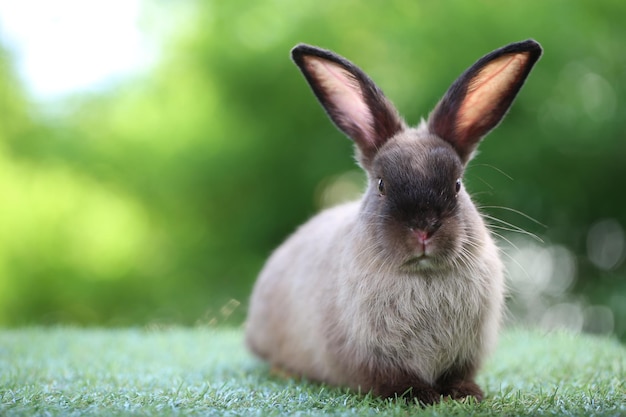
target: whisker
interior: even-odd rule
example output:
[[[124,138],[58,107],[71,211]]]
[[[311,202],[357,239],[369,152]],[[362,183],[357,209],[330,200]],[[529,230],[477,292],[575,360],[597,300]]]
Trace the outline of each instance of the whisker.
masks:
[[[499,233],[492,231],[493,234],[499,238],[503,240],[513,247],[514,249],[518,251],[520,250],[518,246],[514,244],[511,240],[507,238],[503,235]]]
[[[500,252],[504,255],[516,265],[517,265],[527,278],[530,278],[530,274],[528,272],[521,263],[510,254],[504,250],[500,250]]]
[[[493,165],[484,163],[480,163],[482,164],[477,164],[473,165],[474,167],[478,166],[482,166],[486,167],[491,168],[498,172],[507,178],[512,181],[514,181],[514,178],[509,175],[502,170]]]
[[[511,229],[506,229],[502,226],[490,224],[490,227],[498,228],[510,231],[519,233],[523,235],[526,235],[541,243],[546,243],[539,236],[520,227],[512,224],[501,219],[489,215],[483,214],[485,218],[499,223],[510,228]]]
[[[503,206],[482,206],[482,208],[493,209],[499,209],[508,211],[519,215],[525,218],[542,227],[547,228],[548,226],[540,222],[536,219],[528,215],[527,214],[515,209]]]
[[[479,196],[486,195],[493,195],[493,193],[491,191],[487,190],[483,191],[475,192],[472,193],[472,197],[475,198]]]
[[[515,233],[519,233],[525,235],[532,235],[533,239],[534,239],[542,243],[544,243],[542,239],[535,235],[522,229],[518,228],[511,228],[499,225],[493,224],[489,224],[488,226],[490,230],[494,233],[493,229],[496,229]]]
[[[472,176],[475,178],[482,182],[482,183],[488,187],[492,190],[495,188],[480,176]],[[478,193],[473,193],[473,195],[476,195]]]

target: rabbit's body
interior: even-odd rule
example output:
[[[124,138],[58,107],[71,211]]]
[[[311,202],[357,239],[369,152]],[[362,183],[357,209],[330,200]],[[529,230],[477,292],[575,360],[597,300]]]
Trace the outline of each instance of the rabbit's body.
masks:
[[[428,120],[416,128],[408,128],[382,94],[359,69],[331,52],[301,45],[293,56],[334,122],[357,143],[360,163],[368,172],[368,186],[363,199],[324,211],[299,228],[269,259],[256,283],[251,300],[247,324],[247,343],[251,350],[275,366],[313,380],[386,396],[407,394],[426,404],[438,401],[441,395],[482,398],[482,392],[473,380],[476,369],[497,338],[504,298],[503,269],[496,245],[460,180],[477,142],[504,115],[501,96],[507,95],[509,105],[523,81],[519,67],[528,73],[526,60],[514,69],[510,60],[491,70],[495,75],[478,72],[460,77],[463,97],[453,87]],[[500,107],[486,109],[501,115],[489,116],[462,108],[472,97],[470,83],[511,70],[517,83],[496,93],[479,91],[479,95],[500,97]],[[497,51],[478,68],[483,70],[505,53]],[[473,133],[476,123],[486,125]]]
[[[464,211],[465,221],[474,224],[472,240],[481,244],[463,248],[476,254],[467,263],[434,269],[402,266],[401,260],[394,262],[377,250],[381,243],[368,229],[371,219],[359,201],[338,206],[324,211],[299,228],[269,259],[256,284],[257,292],[251,303],[247,327],[255,331],[248,341],[252,349],[271,363],[312,379],[368,391],[374,387],[363,370],[371,367],[375,371],[398,367],[417,376],[429,384],[434,384],[444,372],[454,366],[467,365],[476,366],[485,352],[495,341],[503,298],[502,268],[497,249],[476,210]],[[468,200],[467,206],[473,208],[464,192],[460,197]]]

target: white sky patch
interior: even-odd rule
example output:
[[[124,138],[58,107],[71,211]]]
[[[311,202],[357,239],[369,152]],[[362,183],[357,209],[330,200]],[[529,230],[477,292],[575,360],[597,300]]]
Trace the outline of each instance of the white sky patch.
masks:
[[[20,77],[28,88],[37,98],[50,98],[68,93],[97,88],[114,79],[147,67],[154,61],[154,52],[138,25],[142,0],[0,0],[0,41],[4,47],[12,51]]]

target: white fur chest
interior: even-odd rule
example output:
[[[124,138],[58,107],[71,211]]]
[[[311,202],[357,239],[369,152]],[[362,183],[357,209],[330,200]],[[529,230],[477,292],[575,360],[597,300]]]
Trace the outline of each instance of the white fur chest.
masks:
[[[432,383],[453,364],[461,364],[483,355],[482,326],[486,325],[484,315],[488,315],[490,290],[485,277],[470,277],[451,273],[416,276],[382,273],[376,276],[370,275],[354,276],[339,292],[337,301],[348,311],[342,326],[348,334],[346,339],[362,365],[398,367],[419,375],[425,382]]]

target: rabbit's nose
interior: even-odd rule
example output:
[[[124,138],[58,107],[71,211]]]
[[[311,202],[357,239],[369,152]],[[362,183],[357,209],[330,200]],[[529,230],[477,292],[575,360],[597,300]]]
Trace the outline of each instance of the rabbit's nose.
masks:
[[[429,238],[429,234],[427,231],[421,230],[417,229],[419,230],[414,230],[413,232],[419,244],[424,245],[428,239]]]
[[[430,220],[432,221],[420,222],[422,223],[410,228],[412,232],[420,244],[425,243],[429,238],[433,236],[436,231],[440,228],[441,222],[437,220]]]
[[[411,234],[412,232],[413,240],[414,244],[417,251],[416,254],[422,256],[426,256],[427,252],[429,252],[430,242],[430,237],[433,235],[426,230],[420,229],[412,229]]]

